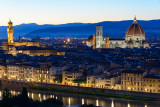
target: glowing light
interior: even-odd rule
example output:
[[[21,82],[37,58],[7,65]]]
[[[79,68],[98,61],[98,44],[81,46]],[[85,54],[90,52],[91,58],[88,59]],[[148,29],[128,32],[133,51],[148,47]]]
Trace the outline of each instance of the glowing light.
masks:
[[[43,100],[47,99],[46,98],[44,94],[43,96]]]
[[[130,90],[130,87],[128,87],[128,90]]]
[[[99,103],[97,98],[96,102],[96,106],[99,106]]]
[[[128,107],[131,107],[129,103],[128,102]]]
[[[15,95],[15,91],[13,91],[13,95]]]
[[[32,92],[32,100],[34,98],[34,94]]]
[[[84,103],[84,99],[82,99],[82,106]]]
[[[67,39],[68,42],[70,42],[70,39]]]
[[[28,93],[28,98],[30,94],[31,93]]]
[[[70,107],[70,96],[68,100],[68,104]]]
[[[41,94],[38,94],[39,97],[41,97]]]
[[[114,107],[114,103],[112,99],[111,107]]]
[[[147,107],[147,105],[144,106]]]

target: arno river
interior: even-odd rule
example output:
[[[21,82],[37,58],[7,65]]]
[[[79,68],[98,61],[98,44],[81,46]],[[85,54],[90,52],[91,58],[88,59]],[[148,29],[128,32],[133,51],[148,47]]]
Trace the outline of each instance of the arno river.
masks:
[[[28,96],[31,98],[35,100],[40,100],[40,101],[50,98],[55,98],[60,100],[63,101],[64,105],[64,106],[69,107],[78,107],[79,105],[86,104],[93,104],[97,106],[108,107],[160,107],[160,102],[154,102],[140,101],[128,100],[124,99],[110,98],[97,97],[93,96],[82,95],[66,93],[61,93],[57,92],[49,93],[37,91],[35,92],[30,92],[29,91]],[[12,94],[15,95],[19,94],[21,92],[11,91]],[[2,93],[4,92],[0,91],[0,98],[2,98]]]

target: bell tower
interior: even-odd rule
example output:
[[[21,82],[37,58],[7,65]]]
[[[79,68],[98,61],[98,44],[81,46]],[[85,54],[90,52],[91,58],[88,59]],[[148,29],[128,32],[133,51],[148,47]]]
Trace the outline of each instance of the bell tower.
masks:
[[[100,25],[96,26],[96,48],[101,48],[102,43],[103,39],[103,38],[102,34],[103,36],[102,31],[102,27],[103,26]]]
[[[13,43],[13,25],[11,21],[11,19],[8,23],[7,33],[8,35],[8,43]]]

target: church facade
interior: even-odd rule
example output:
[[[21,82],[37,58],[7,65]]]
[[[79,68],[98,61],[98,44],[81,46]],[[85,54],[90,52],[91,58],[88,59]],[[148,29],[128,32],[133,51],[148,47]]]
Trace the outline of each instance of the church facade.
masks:
[[[108,37],[103,37],[103,26],[96,26],[96,41],[92,40],[88,41],[87,42],[88,47],[90,45],[94,46],[92,47],[94,48],[114,48],[118,47],[123,48],[149,48],[149,45],[145,39],[145,33],[143,29],[137,22],[136,17],[135,17],[133,22],[128,28],[126,32],[125,39],[111,39]]]

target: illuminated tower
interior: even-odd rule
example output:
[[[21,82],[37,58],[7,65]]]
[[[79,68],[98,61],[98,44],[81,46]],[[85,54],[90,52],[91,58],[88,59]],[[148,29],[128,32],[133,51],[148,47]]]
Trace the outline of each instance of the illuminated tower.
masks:
[[[19,42],[21,42],[21,37],[19,35]]]
[[[11,20],[8,22],[7,34],[8,32],[8,43],[13,43],[13,26]]]
[[[96,26],[96,48],[101,48],[103,39],[102,34],[103,36],[102,31],[102,26],[98,25],[100,26]]]
[[[93,49],[95,49],[96,41],[95,34],[93,32],[93,39],[92,43]]]
[[[109,37],[105,37],[105,48],[109,48]]]

